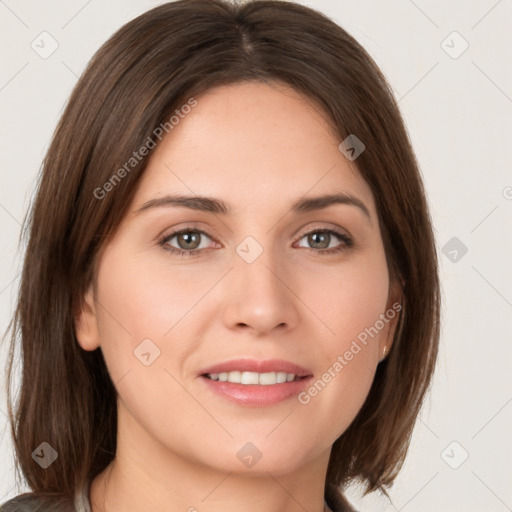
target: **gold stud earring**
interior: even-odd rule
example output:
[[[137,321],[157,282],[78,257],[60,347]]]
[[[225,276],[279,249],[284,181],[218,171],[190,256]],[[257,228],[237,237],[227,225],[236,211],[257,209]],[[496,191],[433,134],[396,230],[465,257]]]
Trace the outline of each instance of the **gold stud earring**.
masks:
[[[384,359],[386,355],[387,351],[387,346],[384,346],[383,350],[382,359]]]

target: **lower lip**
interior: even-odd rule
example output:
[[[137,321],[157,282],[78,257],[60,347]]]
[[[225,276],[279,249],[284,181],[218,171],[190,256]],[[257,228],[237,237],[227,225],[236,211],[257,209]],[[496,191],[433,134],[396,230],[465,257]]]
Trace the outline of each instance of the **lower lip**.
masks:
[[[295,381],[271,385],[246,385],[212,380],[201,375],[201,378],[212,391],[228,399],[241,405],[259,407],[273,405],[298,395],[306,386],[312,377],[307,377]]]

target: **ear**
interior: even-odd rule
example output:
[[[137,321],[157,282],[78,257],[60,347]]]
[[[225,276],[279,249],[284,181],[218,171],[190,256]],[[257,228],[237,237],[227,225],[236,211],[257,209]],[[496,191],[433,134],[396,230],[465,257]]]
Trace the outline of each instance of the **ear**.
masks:
[[[96,303],[94,297],[94,288],[92,283],[77,307],[74,316],[75,333],[79,344],[84,350],[91,351],[97,349],[100,345],[100,338],[99,334],[97,312]]]
[[[385,316],[388,320],[379,341],[379,362],[383,361],[390,352],[394,339],[397,327],[402,316],[404,307],[403,302],[403,281],[394,279],[390,285],[390,290],[388,296],[388,300],[386,308]]]

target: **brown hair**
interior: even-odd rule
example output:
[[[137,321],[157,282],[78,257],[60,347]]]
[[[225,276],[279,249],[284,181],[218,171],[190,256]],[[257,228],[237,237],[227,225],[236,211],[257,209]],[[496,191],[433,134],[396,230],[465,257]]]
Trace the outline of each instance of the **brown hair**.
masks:
[[[158,6],[125,25],[99,49],[78,81],[55,132],[42,167],[37,196],[24,226],[28,240],[17,306],[10,325],[11,337],[7,376],[9,410],[17,467],[35,493],[69,500],[79,488],[103,470],[115,456],[117,425],[116,394],[100,349],[90,352],[81,349],[75,337],[73,315],[91,281],[99,251],[116,229],[130,202],[150,156],[146,156],[115,185],[115,190],[98,200],[98,191],[147,139],[159,143],[153,131],[189,98],[216,86],[250,81],[281,82],[291,86],[324,109],[340,142],[353,133],[367,146],[354,164],[374,193],[389,270],[394,282],[400,283],[404,306],[390,354],[378,367],[369,395],[354,421],[333,445],[326,481],[326,499],[331,505],[343,499],[339,490],[354,478],[364,482],[368,492],[391,485],[403,462],[417,415],[433,374],[438,348],[440,299],[435,242],[420,173],[399,110],[384,76],[364,49],[338,25],[319,12],[291,2],[276,0],[255,0],[238,5],[219,0],[182,0]],[[11,381],[16,347],[22,350],[22,378],[18,404],[13,413]],[[32,452],[45,440],[58,452],[58,459],[45,470],[33,461]]]

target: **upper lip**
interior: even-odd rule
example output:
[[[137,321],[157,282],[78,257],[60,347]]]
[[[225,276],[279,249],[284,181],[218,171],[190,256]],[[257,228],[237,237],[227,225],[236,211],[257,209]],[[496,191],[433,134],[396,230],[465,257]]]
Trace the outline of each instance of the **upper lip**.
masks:
[[[258,360],[245,358],[241,358],[219,363],[199,371],[199,375],[215,373],[228,373],[234,371],[263,373],[274,372],[283,372],[296,375],[300,377],[310,376],[311,372],[300,366],[285,360],[276,359],[266,360]]]

